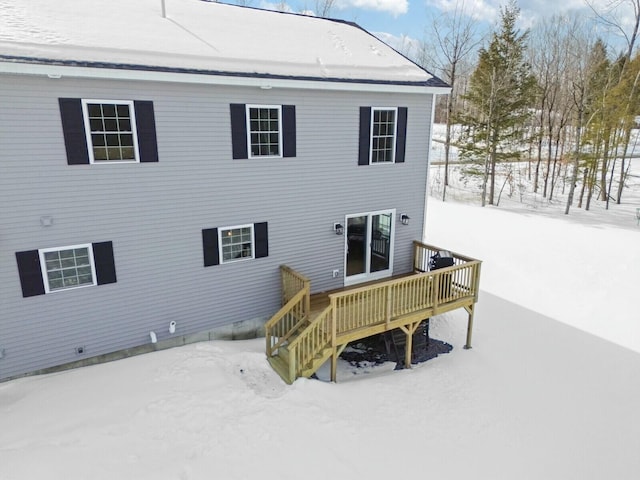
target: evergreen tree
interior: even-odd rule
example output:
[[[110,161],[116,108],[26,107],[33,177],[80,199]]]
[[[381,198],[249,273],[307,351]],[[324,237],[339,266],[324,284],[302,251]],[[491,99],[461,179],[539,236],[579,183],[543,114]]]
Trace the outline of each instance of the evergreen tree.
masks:
[[[501,10],[501,22],[499,31],[492,33],[489,47],[480,49],[478,64],[470,79],[468,92],[464,97],[468,102],[469,110],[461,115],[460,122],[466,127],[468,134],[467,142],[462,148],[462,156],[474,162],[476,168],[467,169],[467,173],[481,175],[483,188],[482,205],[486,204],[488,195],[488,203],[493,205],[495,200],[495,185],[496,167],[499,162],[505,160],[517,160],[520,155],[518,144],[522,144],[527,134],[526,124],[531,115],[530,108],[533,104],[536,92],[536,82],[529,65],[525,60],[525,54],[527,32],[520,34],[515,26],[520,10],[513,1]]]

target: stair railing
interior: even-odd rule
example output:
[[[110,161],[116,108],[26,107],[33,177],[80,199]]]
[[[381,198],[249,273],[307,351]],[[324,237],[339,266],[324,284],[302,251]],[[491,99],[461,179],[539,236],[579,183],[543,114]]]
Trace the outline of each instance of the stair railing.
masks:
[[[289,370],[290,378],[295,378],[301,375],[303,371],[309,367],[318,353],[331,346],[331,319],[332,307],[330,306],[324,309],[288,346],[289,354]]]
[[[282,283],[283,301],[283,306],[265,325],[266,351],[268,356],[273,356],[277,353],[277,349],[288,341],[301,327],[308,320],[310,312],[310,281],[305,277],[289,267],[283,265],[280,267]]]

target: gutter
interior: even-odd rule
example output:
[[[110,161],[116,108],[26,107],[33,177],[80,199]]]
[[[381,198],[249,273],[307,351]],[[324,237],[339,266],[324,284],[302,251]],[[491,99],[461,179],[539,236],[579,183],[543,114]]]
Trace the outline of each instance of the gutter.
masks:
[[[345,91],[357,91],[391,93],[448,94],[451,88],[436,77],[424,82],[385,81],[366,79],[334,78],[277,75],[245,72],[230,72],[181,68],[109,63],[104,62],[64,61],[48,59],[0,55],[0,74],[46,76],[50,78],[59,78],[63,77],[139,81],[146,81],[235,86],[256,87],[265,89],[280,88]]]

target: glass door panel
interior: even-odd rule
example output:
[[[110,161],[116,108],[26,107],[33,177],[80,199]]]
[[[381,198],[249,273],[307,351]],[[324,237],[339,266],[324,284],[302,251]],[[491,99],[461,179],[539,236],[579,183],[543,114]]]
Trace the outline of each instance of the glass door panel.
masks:
[[[368,216],[359,216],[355,217],[351,217],[347,219],[346,272],[347,277],[366,273],[367,259],[367,248]]]
[[[376,272],[389,269],[390,265],[391,237],[391,213],[380,214],[372,215],[371,247],[370,264],[370,272]]]

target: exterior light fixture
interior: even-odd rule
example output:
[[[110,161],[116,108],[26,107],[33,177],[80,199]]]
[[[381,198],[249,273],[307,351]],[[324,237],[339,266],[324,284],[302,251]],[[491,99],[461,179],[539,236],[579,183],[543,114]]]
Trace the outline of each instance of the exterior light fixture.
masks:
[[[343,235],[344,231],[344,228],[342,224],[338,223],[334,223],[334,231],[336,234],[337,235]]]
[[[400,219],[400,220],[403,225],[409,225],[410,216],[409,218],[409,216],[405,214],[401,214]]]

